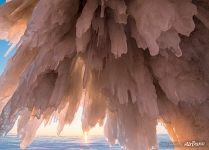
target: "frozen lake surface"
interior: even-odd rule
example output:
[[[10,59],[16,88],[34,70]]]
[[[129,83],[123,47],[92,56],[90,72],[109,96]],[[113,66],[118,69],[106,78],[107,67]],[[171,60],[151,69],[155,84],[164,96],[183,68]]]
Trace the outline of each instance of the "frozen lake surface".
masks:
[[[83,141],[85,140],[80,137],[37,137],[33,142],[26,150],[122,150],[120,146],[119,145],[109,146],[104,137],[102,136],[93,136],[95,137],[90,137],[89,136],[88,141]],[[0,137],[0,150],[19,150],[19,140],[16,136],[10,135],[6,137]],[[160,145],[159,150],[173,150],[173,147],[168,136],[166,135],[158,135],[159,147]]]

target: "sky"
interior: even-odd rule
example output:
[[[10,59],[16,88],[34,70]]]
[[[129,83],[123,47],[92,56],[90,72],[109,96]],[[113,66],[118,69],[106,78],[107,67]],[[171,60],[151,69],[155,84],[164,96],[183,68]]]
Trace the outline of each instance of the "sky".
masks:
[[[4,57],[4,55],[9,47],[9,43],[5,41],[1,40],[0,41],[0,75],[2,73],[5,67],[7,61],[9,57],[8,55],[8,57]]]
[[[0,74],[3,72],[4,68],[9,57],[9,56],[6,58],[4,58],[4,55],[9,47],[9,43],[5,41],[0,40]],[[2,5],[5,1],[6,0],[0,0],[0,5]]]
[[[62,131],[61,136],[83,136],[83,133],[81,129],[81,119],[80,119],[82,115],[82,108],[80,107],[77,113],[73,122],[69,127],[69,125],[65,126],[64,130]],[[8,41],[2,40],[0,40],[0,74],[2,74],[5,68],[7,62],[9,58],[11,58],[14,53],[15,53],[15,49],[6,57],[4,57],[4,55],[10,46],[11,45]],[[51,123],[51,124],[45,127],[42,124],[37,133],[37,136],[56,136],[56,133],[57,123]],[[103,127],[99,127],[98,124],[95,128],[90,131],[89,135],[103,135]],[[158,123],[157,130],[159,134],[166,133],[166,131],[162,125]],[[16,134],[16,130],[17,126],[16,124],[13,129],[9,132],[12,134]],[[6,1],[4,0],[0,0],[0,5],[4,3]]]
[[[0,0],[0,5],[4,3],[6,0]]]

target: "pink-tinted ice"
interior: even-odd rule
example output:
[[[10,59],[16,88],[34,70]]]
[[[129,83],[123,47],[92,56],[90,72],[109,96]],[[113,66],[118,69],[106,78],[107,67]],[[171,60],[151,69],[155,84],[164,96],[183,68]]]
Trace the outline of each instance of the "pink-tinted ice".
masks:
[[[209,142],[209,0],[203,0],[71,0],[10,0],[0,8],[0,39],[8,40],[12,45],[5,56],[15,47],[17,47],[16,53],[9,61],[6,69],[0,78],[0,135],[6,135],[12,128],[17,120],[18,124],[18,133],[21,138],[21,147],[25,148],[32,142],[37,130],[42,122],[48,123],[53,117],[57,117],[59,122],[57,132],[59,135],[64,126],[71,123],[78,108],[83,107],[82,125],[83,131],[87,132],[97,124],[104,125],[104,133],[109,143],[113,145],[116,141],[129,150],[147,150],[157,146],[156,133],[156,125],[159,121],[164,124],[173,142],[180,143],[195,140]],[[202,149],[208,150],[208,147],[203,147]]]

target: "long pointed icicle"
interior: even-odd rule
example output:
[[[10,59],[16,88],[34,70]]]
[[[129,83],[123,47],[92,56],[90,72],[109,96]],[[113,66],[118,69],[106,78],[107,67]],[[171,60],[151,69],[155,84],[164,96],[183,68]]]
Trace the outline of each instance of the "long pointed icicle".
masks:
[[[57,135],[61,133],[65,125],[71,123],[79,107],[83,106],[83,113],[81,118],[83,131],[87,132],[97,124],[104,125],[104,133],[109,143],[114,144],[118,141],[120,145],[129,150],[147,150],[157,146],[156,131],[157,120],[163,122],[174,142],[180,144],[188,140],[203,140],[209,144],[208,123],[209,75],[209,32],[208,25],[209,3],[204,0],[93,0],[11,0],[0,7],[0,39],[8,40],[13,46],[7,53],[13,48],[17,49],[15,54],[9,61],[6,69],[0,78],[0,135],[6,135],[12,128],[17,120],[18,133],[21,138],[21,147],[25,148],[31,143],[39,127],[43,123],[48,124],[55,116],[58,121]],[[207,146],[202,150],[208,150]]]

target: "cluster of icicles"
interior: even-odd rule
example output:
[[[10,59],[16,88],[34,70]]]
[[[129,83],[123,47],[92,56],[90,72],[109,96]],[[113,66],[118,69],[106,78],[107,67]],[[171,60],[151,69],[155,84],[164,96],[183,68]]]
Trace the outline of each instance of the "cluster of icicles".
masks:
[[[209,141],[209,29],[209,2],[204,0],[84,0],[10,0],[0,8],[0,38],[10,41],[12,45],[6,55],[15,47],[17,47],[16,53],[8,62],[7,67],[0,80],[0,135],[6,135],[18,120],[17,132],[21,139],[20,147],[24,148],[31,143],[39,126],[43,123],[48,124],[54,116],[60,121],[57,130],[59,135],[65,124],[71,123],[78,108],[81,104],[83,108],[82,125],[83,131],[87,132],[97,124],[104,125],[104,131],[109,143],[113,144],[117,141],[124,147],[130,150],[147,150],[157,146],[156,133],[156,127],[157,121],[162,121],[173,141],[179,143],[192,140],[200,140]]]

